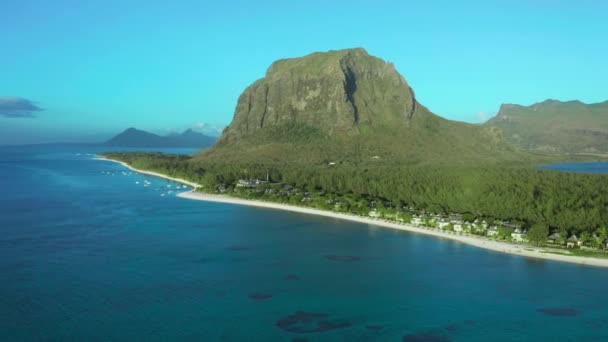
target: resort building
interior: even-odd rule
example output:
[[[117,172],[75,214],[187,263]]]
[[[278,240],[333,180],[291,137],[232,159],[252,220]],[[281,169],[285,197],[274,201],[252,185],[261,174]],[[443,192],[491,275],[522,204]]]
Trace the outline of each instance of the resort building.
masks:
[[[489,228],[486,233],[488,237],[493,237],[497,235],[498,235],[498,227],[494,226],[493,226]]]
[[[414,215],[411,221],[411,224],[416,225],[421,225],[422,223],[422,218],[420,216],[416,215]]]
[[[437,224],[438,224],[438,228],[440,229],[444,229],[446,227],[450,224],[450,222],[442,219],[443,220],[439,220]]]
[[[379,218],[381,217],[380,213],[378,213],[375,209],[371,211],[368,213],[368,217],[369,216],[373,218]]]
[[[521,229],[522,228],[517,228],[511,233],[511,237],[514,242],[523,242],[527,240],[526,237],[526,231]]]
[[[239,179],[236,184],[236,187],[245,187],[252,188],[262,184],[268,183],[267,181],[263,181],[258,179]]]
[[[554,234],[549,235],[547,239],[547,242],[550,243],[556,243],[563,238],[561,236],[559,233],[552,233]]]
[[[567,239],[566,243],[566,247],[569,248],[574,248],[575,246],[579,246],[579,241],[577,237],[573,234],[572,236]]]

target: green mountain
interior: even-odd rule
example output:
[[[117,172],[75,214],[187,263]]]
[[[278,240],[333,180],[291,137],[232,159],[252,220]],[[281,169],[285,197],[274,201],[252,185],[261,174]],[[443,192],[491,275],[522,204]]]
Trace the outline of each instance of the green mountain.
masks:
[[[478,162],[528,161],[532,156],[517,151],[503,142],[499,129],[446,120],[432,113],[417,101],[413,90],[392,64],[370,55],[362,48],[310,54],[304,57],[279,60],[270,66],[265,76],[248,87],[239,98],[232,123],[227,127],[215,146],[198,156],[208,162],[248,164],[255,163],[324,164],[328,163],[406,161],[411,164],[447,164],[454,165]]]
[[[605,176],[539,170],[535,165],[552,163],[559,158],[530,154],[505,142],[499,127],[474,125],[446,120],[432,113],[417,101],[414,91],[392,65],[368,54],[362,48],[311,54],[305,57],[281,60],[272,64],[265,76],[248,87],[239,98],[233,120],[215,145],[193,157],[188,156],[136,153],[111,153],[105,155],[142,169],[151,170],[199,183],[205,191],[348,212],[367,213],[372,207],[381,210],[389,208],[403,212],[459,213],[492,221],[496,219],[520,223],[527,227],[534,225],[573,232],[592,231],[608,222],[608,183]],[[250,186],[241,186],[246,179],[269,179],[267,183]]]
[[[180,134],[174,134],[166,136],[161,136],[134,128],[129,128],[104,143],[107,146],[130,147],[153,148],[169,147],[178,148],[201,148],[208,147],[214,144],[216,139],[194,131],[189,129]]]
[[[527,107],[513,104],[503,104],[495,117],[486,122],[484,126],[500,128],[503,132],[505,140],[527,150],[542,153],[580,153],[603,154],[608,153],[608,101],[594,104],[586,104],[579,101],[572,101],[564,102],[553,100],[547,100]]]

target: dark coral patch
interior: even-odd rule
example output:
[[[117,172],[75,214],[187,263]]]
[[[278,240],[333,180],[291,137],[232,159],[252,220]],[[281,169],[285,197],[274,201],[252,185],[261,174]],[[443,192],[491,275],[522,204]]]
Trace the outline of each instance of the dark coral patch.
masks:
[[[334,261],[347,262],[352,262],[361,260],[361,258],[356,256],[340,255],[329,254],[324,256],[326,259]]]
[[[311,333],[324,332],[332,330],[344,328],[352,326],[352,323],[348,322],[332,321],[327,320],[328,315],[320,313],[310,313],[302,311],[297,311],[295,314],[286,316],[277,321],[276,326],[286,331],[293,333]]]
[[[446,326],[445,329],[445,330],[450,331],[454,331],[458,330],[458,327],[455,325],[448,325],[450,326]]]
[[[571,317],[576,316],[581,312],[577,310],[570,308],[542,308],[537,310],[538,311],[550,316],[561,317]]]
[[[286,280],[300,280],[300,277],[299,277],[295,275],[288,275],[283,278]]]
[[[376,331],[382,330],[384,327],[380,325],[367,325],[365,328],[369,330]]]
[[[271,262],[263,264],[264,267],[270,268],[277,267],[281,266],[281,262],[275,261],[277,262]]]
[[[422,333],[418,334],[412,334],[404,336],[403,335],[402,341],[407,342],[450,342],[450,339],[446,337],[425,333]]]
[[[255,300],[266,300],[272,298],[273,296],[272,294],[264,293],[251,293],[253,294],[249,294],[249,298]]]
[[[244,251],[251,250],[251,247],[242,245],[233,245],[235,246],[230,246],[226,247],[226,250],[233,251]]]
[[[603,328],[605,324],[605,321],[598,320],[595,320],[587,322],[587,325],[591,328],[596,329]]]

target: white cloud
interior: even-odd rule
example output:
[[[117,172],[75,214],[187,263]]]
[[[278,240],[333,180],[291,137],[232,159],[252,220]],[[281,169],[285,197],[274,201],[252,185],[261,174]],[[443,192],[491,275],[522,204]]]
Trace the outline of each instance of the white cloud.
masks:
[[[219,137],[222,133],[222,132],[225,127],[224,125],[211,124],[203,122],[196,122],[190,127],[193,129],[201,132],[204,134],[215,137]]]

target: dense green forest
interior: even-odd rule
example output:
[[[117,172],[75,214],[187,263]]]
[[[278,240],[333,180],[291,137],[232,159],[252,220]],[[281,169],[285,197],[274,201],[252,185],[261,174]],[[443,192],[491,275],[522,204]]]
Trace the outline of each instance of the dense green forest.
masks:
[[[361,203],[377,203],[399,209],[407,208],[415,211],[438,214],[460,213],[475,218],[516,222],[527,228],[542,226],[554,231],[574,233],[593,232],[608,223],[608,176],[543,170],[532,167],[499,165],[477,166],[444,166],[393,164],[381,161],[349,163],[322,163],[317,164],[297,163],[284,164],[280,163],[256,164],[216,163],[182,155],[168,155],[157,153],[104,153],[106,157],[126,162],[134,167],[158,172],[187,179],[203,185],[203,191],[214,192],[223,189],[231,190],[239,179],[270,179],[270,183],[293,186],[326,198],[340,198],[343,211],[355,211],[362,207]]]

